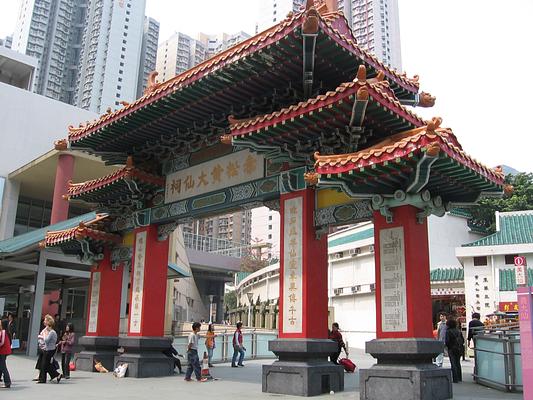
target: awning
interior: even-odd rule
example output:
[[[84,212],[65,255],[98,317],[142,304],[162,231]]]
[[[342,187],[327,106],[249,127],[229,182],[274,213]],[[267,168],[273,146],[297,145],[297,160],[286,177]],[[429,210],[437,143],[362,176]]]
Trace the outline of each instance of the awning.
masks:
[[[191,272],[189,270],[188,272],[186,268],[176,265],[178,264],[169,263],[168,266],[167,275],[167,279],[186,278],[188,278],[192,276]]]

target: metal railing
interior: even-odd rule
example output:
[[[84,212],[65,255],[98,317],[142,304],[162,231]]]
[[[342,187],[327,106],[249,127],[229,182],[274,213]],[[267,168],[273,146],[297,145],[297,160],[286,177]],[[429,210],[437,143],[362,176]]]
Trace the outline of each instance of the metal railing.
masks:
[[[500,390],[512,392],[523,390],[522,381],[522,370],[520,346],[520,332],[513,327],[505,326],[500,327],[496,326],[483,329],[473,337],[474,341],[475,364],[474,367],[474,379],[477,383]]]
[[[273,353],[268,350],[268,342],[277,338],[277,334],[273,333],[252,331],[246,332],[243,332],[243,344],[246,349],[245,359],[275,359],[276,357]],[[225,332],[223,333],[216,333],[215,344],[212,361],[216,363],[222,363],[231,361],[233,354],[233,332]],[[174,338],[173,345],[179,353],[186,357],[188,338],[187,336],[178,336]],[[204,351],[207,351],[204,343],[205,337],[201,334],[198,351],[200,357],[202,359]]]
[[[241,258],[250,254],[251,246],[241,243],[228,241],[223,239],[215,238],[184,232],[183,234],[185,247],[191,249],[204,252],[213,253],[230,257]]]

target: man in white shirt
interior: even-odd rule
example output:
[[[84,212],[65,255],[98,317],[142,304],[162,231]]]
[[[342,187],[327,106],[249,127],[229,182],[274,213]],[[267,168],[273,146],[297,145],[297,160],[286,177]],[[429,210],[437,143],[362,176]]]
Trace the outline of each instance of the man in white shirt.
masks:
[[[201,369],[198,354],[198,343],[199,337],[198,332],[200,331],[201,325],[199,322],[194,322],[192,325],[193,332],[190,333],[188,339],[187,357],[188,361],[188,367],[186,372],[185,381],[192,381],[191,377],[194,370],[197,381],[201,381]]]

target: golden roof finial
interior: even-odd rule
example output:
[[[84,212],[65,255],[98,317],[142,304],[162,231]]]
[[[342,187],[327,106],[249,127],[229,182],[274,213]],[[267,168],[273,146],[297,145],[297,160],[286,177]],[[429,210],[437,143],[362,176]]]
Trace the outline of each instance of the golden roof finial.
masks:
[[[54,142],[54,149],[60,151],[64,151],[68,149],[68,143],[67,139],[61,139]],[[71,127],[72,126],[69,126],[69,131]]]
[[[426,132],[435,132],[436,129],[439,128],[442,122],[442,118],[440,117],[433,117],[432,120],[427,123]]]
[[[359,65],[356,77],[358,82],[362,83],[360,84],[365,84],[366,82],[366,69],[365,65],[361,64],[362,65]]]
[[[311,186],[315,186],[318,184],[319,178],[319,174],[313,171],[309,171],[309,172],[304,173],[304,180],[307,184]]]

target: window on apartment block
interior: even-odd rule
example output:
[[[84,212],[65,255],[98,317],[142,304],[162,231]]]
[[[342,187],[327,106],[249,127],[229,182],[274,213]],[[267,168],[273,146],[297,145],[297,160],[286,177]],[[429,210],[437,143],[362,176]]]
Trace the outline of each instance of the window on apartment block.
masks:
[[[487,260],[487,256],[477,256],[479,257],[474,257],[474,266],[485,266],[488,264]]]
[[[508,265],[514,265],[514,258],[518,255],[505,255],[505,264]]]

